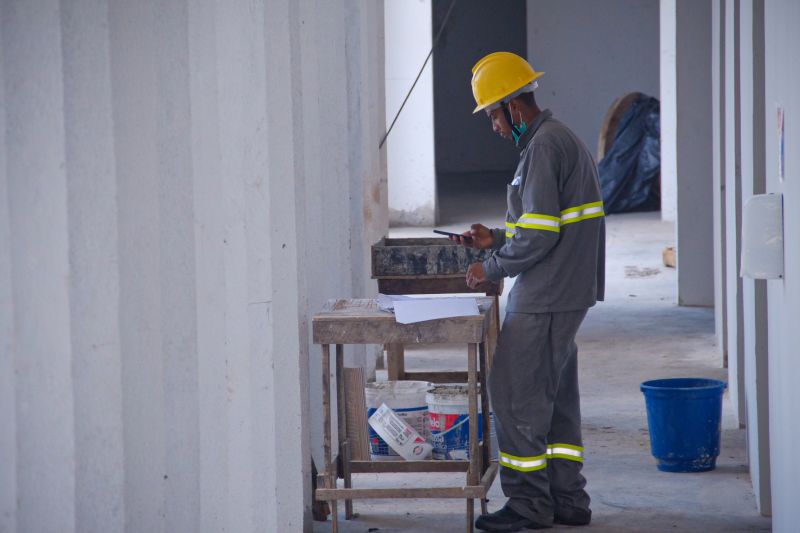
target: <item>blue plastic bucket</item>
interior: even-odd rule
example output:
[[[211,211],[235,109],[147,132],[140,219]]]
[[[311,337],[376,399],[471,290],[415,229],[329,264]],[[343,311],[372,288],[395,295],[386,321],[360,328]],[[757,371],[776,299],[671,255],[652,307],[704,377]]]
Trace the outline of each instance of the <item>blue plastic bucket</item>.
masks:
[[[722,398],[727,383],[718,380],[699,378],[674,378],[645,381],[640,387],[645,396],[652,455],[656,458],[658,470],[670,472],[700,472],[714,469],[720,449],[720,438]]]

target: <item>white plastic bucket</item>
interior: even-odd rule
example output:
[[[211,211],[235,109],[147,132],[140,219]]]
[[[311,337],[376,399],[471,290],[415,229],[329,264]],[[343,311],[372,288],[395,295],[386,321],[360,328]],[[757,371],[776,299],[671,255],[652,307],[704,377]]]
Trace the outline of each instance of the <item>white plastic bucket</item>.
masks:
[[[418,381],[385,381],[368,383],[365,388],[365,398],[369,418],[384,403],[428,441],[429,437],[428,424],[428,407],[426,401],[426,392],[431,386],[430,382]],[[369,427],[370,458],[375,461],[396,460],[402,460],[371,427]]]
[[[469,413],[468,386],[464,384],[438,385],[430,389],[426,396],[426,400],[429,412],[429,426],[430,440],[434,447],[433,452],[433,458],[441,460],[448,459],[469,459]],[[492,458],[497,459],[497,447],[493,421],[490,417],[490,437],[492,445]],[[478,439],[483,440],[480,395],[478,395]]]

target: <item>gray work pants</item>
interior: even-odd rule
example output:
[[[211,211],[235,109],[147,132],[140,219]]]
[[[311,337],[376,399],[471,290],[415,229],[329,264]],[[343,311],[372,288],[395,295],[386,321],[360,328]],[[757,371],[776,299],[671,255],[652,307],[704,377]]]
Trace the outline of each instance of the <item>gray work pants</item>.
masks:
[[[542,524],[552,524],[555,509],[568,516],[576,509],[588,509],[590,500],[584,489],[586,481],[581,472],[583,456],[575,335],[588,310],[570,312],[544,313],[507,313],[500,335],[489,378],[489,388],[500,452],[500,476],[503,492],[509,498],[508,505],[519,514]]]

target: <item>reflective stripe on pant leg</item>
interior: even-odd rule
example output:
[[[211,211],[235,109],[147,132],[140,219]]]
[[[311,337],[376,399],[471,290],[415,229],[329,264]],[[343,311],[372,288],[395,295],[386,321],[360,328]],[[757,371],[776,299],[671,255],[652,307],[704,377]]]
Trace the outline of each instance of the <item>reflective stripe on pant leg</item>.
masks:
[[[521,457],[508,454],[501,451],[499,454],[499,461],[500,465],[515,470],[522,472],[530,472],[540,470],[546,468],[548,454],[543,454],[538,456],[528,457]]]
[[[548,445],[547,458],[552,459],[564,459],[583,463],[584,459],[584,447],[569,444],[559,443]]]

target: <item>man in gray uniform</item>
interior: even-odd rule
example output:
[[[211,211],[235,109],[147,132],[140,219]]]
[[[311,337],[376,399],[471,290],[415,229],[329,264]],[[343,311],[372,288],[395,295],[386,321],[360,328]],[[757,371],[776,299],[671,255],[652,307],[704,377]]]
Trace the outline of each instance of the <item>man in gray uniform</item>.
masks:
[[[523,58],[507,52],[497,52],[484,58],[474,66],[472,83],[478,111],[484,109],[491,119],[494,131],[515,141],[521,151],[520,160],[507,192],[508,210],[504,229],[491,230],[477,223],[467,233],[473,240],[455,238],[464,245],[495,250],[488,260],[470,265],[466,279],[470,287],[507,277],[518,277],[508,299],[507,311],[489,378],[489,391],[494,413],[499,444],[500,479],[508,503],[499,511],[479,517],[475,526],[486,531],[513,531],[551,527],[554,522],[575,525],[589,524],[591,518],[590,501],[581,472],[583,457],[575,335],[590,306],[603,299],[605,246],[604,214],[596,166],[592,155],[572,131],[537,106],[533,94],[539,75]]]

